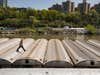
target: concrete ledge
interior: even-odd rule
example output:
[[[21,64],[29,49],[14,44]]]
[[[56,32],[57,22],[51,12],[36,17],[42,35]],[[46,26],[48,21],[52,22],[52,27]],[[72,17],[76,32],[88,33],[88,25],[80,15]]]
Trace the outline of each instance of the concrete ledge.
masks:
[[[17,68],[19,69],[13,68],[15,69],[11,69],[7,68],[9,69],[0,69],[0,75],[100,75],[100,69],[88,69],[90,68],[86,69],[80,69],[82,68],[78,69],[74,69],[72,68],[64,69],[66,68],[62,69],[58,69],[50,68],[49,69],[47,68],[43,69],[39,68],[36,68],[32,69],[34,68],[25,69],[27,68],[21,69]]]

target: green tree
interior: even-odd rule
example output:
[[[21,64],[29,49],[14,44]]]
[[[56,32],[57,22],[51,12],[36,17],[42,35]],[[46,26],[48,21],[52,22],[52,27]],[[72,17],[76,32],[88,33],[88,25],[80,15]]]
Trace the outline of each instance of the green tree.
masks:
[[[90,33],[95,34],[97,31],[95,27],[93,25],[89,24],[84,28]]]

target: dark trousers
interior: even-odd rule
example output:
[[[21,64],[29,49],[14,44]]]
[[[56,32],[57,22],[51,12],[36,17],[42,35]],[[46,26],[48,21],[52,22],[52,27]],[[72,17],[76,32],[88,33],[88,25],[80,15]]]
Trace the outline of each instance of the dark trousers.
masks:
[[[24,47],[21,45],[17,48],[16,52],[17,51],[18,53],[20,48],[21,48],[25,51],[26,51]]]

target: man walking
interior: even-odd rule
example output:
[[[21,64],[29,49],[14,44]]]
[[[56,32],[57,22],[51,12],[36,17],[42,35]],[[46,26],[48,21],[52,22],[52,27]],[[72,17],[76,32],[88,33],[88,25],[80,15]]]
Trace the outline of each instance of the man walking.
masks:
[[[23,46],[23,38],[20,42],[19,46],[16,51],[19,52],[19,50],[21,47],[24,51],[25,52],[26,51],[24,47]]]

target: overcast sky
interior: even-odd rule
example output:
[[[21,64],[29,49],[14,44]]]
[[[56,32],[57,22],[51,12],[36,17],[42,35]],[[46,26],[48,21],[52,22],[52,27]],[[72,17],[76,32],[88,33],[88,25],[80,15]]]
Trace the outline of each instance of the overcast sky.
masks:
[[[50,7],[57,2],[57,3],[61,4],[63,1],[67,1],[65,0],[8,0],[8,5],[12,7],[31,7],[37,9],[48,9],[46,8]],[[94,6],[92,5],[96,4],[100,2],[100,0],[87,0],[90,4],[91,2],[91,6]],[[75,6],[77,6],[77,4],[82,2],[82,0],[73,0],[71,1],[75,2]]]

